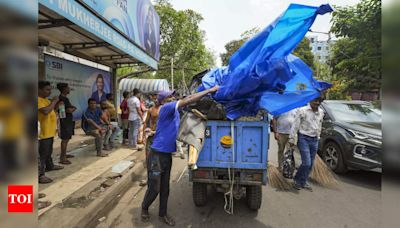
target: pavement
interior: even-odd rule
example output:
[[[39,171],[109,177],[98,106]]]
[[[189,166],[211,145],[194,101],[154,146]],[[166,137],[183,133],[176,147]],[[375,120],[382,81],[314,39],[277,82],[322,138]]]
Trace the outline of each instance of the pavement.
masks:
[[[376,172],[352,171],[344,175],[339,176],[340,186],[336,189],[329,189],[313,184],[314,192],[303,191],[295,192],[286,192],[278,191],[268,186],[263,187],[263,199],[261,208],[258,212],[250,211],[247,207],[245,199],[235,200],[234,205],[234,215],[228,215],[224,210],[224,200],[222,194],[209,189],[209,195],[208,204],[203,207],[197,207],[193,204],[192,195],[192,183],[190,183],[186,166],[186,161],[174,157],[171,178],[171,186],[168,211],[176,220],[176,227],[231,227],[297,227],[301,228],[320,227],[328,228],[333,227],[354,227],[371,228],[380,227],[381,221],[381,174]],[[158,200],[150,207],[151,221],[145,224],[140,221],[140,206],[147,187],[140,187],[140,180],[146,177],[143,171],[143,176],[135,178],[126,193],[109,204],[104,206],[103,210],[85,227],[165,227],[158,219]],[[277,146],[275,140],[271,137],[269,156],[270,161],[276,161]]]
[[[45,173],[54,180],[51,184],[39,184],[39,192],[47,195],[40,201],[51,201],[51,206],[38,210],[39,222],[40,226],[45,227],[85,227],[105,205],[112,201],[131,187],[132,181],[135,177],[142,178],[141,172],[145,171],[143,163],[145,159],[145,152],[134,150],[126,146],[116,144],[116,148],[109,152],[109,157],[97,157],[94,145],[94,141],[92,137],[86,135],[78,129],[75,135],[70,142],[68,148],[68,153],[76,156],[69,160],[73,163],[69,165],[64,165],[64,169]],[[60,150],[59,146],[61,141],[56,138],[54,144],[53,160],[56,165],[58,162]]]

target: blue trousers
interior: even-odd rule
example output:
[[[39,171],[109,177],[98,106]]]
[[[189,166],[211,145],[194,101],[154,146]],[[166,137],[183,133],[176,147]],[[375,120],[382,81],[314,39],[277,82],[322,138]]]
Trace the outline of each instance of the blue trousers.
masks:
[[[140,121],[141,120],[137,119],[133,121],[129,121],[129,144],[134,147],[138,146],[137,145],[138,131],[140,127]]]
[[[301,156],[302,163],[297,172],[294,178],[295,183],[303,187],[306,183],[313,166],[315,157],[318,149],[318,138],[316,137],[312,137],[305,135],[303,135],[299,133],[298,136],[298,143],[297,145],[299,149]]]

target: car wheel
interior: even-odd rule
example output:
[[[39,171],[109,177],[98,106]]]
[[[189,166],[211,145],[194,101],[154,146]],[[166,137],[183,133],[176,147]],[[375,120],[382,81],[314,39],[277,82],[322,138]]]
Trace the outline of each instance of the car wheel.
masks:
[[[340,148],[336,143],[332,142],[328,142],[324,147],[323,152],[323,158],[328,167],[336,173],[343,173],[347,172],[347,168],[344,162],[343,156],[342,152]]]

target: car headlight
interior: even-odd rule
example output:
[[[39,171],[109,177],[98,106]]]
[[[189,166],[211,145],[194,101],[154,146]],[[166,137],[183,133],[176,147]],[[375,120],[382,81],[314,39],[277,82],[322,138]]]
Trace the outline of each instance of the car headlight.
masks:
[[[370,137],[366,134],[358,131],[347,129],[346,129],[350,134],[351,135],[355,138],[362,140],[368,139]]]
[[[372,143],[381,145],[382,143],[382,138],[378,136],[371,135],[357,131],[348,129],[346,129],[352,137],[356,138],[357,139],[364,140],[368,141]]]

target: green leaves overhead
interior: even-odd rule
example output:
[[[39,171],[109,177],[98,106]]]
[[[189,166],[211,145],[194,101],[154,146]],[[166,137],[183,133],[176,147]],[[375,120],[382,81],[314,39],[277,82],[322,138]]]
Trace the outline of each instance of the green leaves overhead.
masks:
[[[337,7],[332,19],[333,25],[330,31],[340,38],[335,44],[332,49],[332,54],[330,64],[335,75],[340,78],[346,79],[351,82],[348,88],[349,91],[357,91],[362,92],[379,90],[381,86],[381,5],[381,0],[362,0],[358,5],[347,7]]]
[[[311,69],[315,70],[314,57],[313,53],[311,48],[309,39],[305,37],[298,45],[294,51],[293,50],[293,54],[303,60]]]

